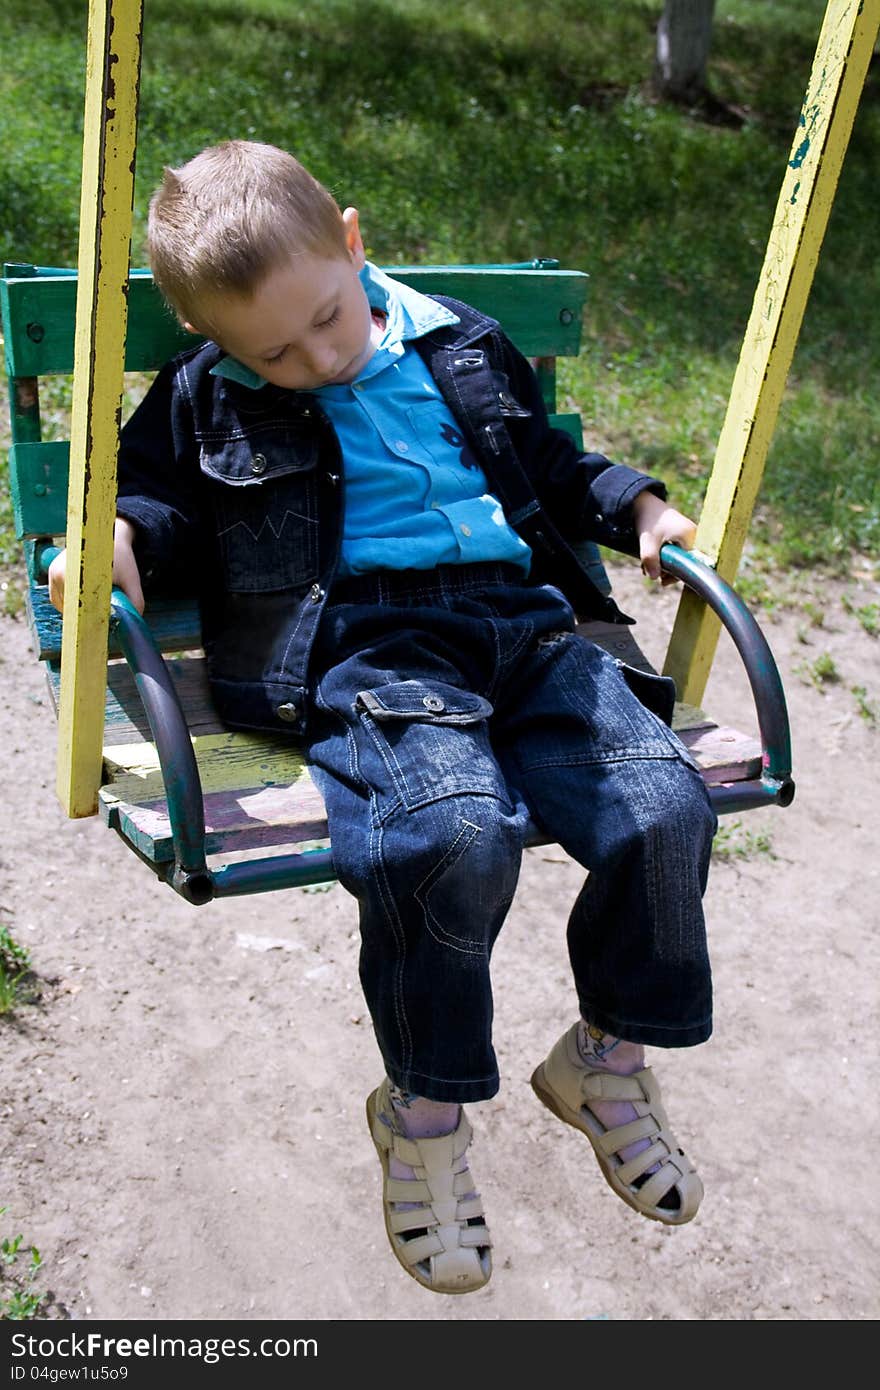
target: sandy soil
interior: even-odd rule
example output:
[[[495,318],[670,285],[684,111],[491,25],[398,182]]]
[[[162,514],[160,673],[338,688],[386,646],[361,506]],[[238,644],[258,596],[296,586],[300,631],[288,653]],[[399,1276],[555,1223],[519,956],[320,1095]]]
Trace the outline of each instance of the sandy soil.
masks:
[[[557,847],[531,851],[494,962],[502,1090],[495,1100],[470,1108],[476,1136],[472,1157],[496,1241],[491,1285],[466,1299],[426,1293],[405,1275],[388,1250],[380,1212],[380,1172],[363,1118],[363,1100],[381,1072],[358,984],[355,905],[338,886],[190,907],[157,882],[98,821],[67,822],[53,797],[55,726],[23,622],[0,620],[2,749],[8,780],[0,820],[0,919],[31,952],[42,998],[0,1021],[0,1207],[0,1237],[19,1232],[41,1249],[47,1318],[104,1319],[804,1320],[877,1318],[880,1263],[874,1165],[865,1161],[877,1117],[878,820],[875,796],[880,713],[880,644],[841,603],[877,603],[880,589],[867,570],[859,580],[796,593],[827,615],[819,627],[800,608],[780,611],[765,624],[788,685],[799,793],[791,809],[753,812],[726,834],[706,899],[716,986],[716,1032],[700,1049],[653,1054],[674,1126],[705,1180],[705,1204],[691,1225],[671,1231],[631,1213],[608,1189],[585,1142],[541,1108],[529,1088],[530,1071],[574,1015],[562,929],[580,874]],[[672,593],[648,594],[633,567],[617,583],[650,655],[661,653],[676,603]],[[729,722],[751,723],[747,691],[732,647],[720,651],[705,705]],[[830,654],[842,678],[817,689],[802,668]],[[863,687],[879,718],[875,725],[860,714],[852,686]]]

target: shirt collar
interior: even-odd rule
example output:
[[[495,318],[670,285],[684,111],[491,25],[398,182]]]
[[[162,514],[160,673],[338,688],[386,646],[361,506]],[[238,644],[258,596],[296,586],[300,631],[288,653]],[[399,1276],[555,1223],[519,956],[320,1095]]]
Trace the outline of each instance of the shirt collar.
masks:
[[[371,262],[367,262],[359,275],[371,308],[380,310],[386,314],[385,332],[375,355],[387,352],[399,357],[405,343],[419,338],[440,327],[453,325],[460,322],[457,315],[428,296],[401,282],[391,278]],[[232,381],[251,389],[259,389],[267,384],[264,378],[231,356],[225,354],[210,370],[210,374]],[[364,370],[376,369],[371,359]]]

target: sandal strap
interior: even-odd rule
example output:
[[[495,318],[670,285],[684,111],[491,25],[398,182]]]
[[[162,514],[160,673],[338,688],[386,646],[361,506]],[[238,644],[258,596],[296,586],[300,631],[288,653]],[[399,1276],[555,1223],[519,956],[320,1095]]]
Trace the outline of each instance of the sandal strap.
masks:
[[[666,1144],[658,1140],[647,1149],[640,1152],[627,1161],[622,1163],[617,1169],[617,1176],[622,1183],[628,1185],[635,1181],[649,1171],[655,1164],[665,1162],[670,1156],[670,1151]]]
[[[384,1193],[387,1200],[393,1203],[430,1203],[432,1199],[431,1188],[427,1182],[417,1179],[394,1178],[389,1176],[385,1181]]]
[[[649,1114],[607,1130],[599,1137],[598,1142],[603,1152],[610,1157],[632,1143],[642,1139],[654,1140],[661,1131],[653,1116]]]
[[[401,1162],[415,1169],[423,1169],[427,1173],[440,1172],[452,1166],[466,1151],[471,1141],[472,1131],[466,1116],[462,1112],[457,1130],[449,1134],[428,1138],[410,1138],[398,1132],[377,1110],[372,1129],[374,1141],[383,1148],[390,1150]]]
[[[584,1099],[589,1102],[605,1100],[626,1101],[635,1104],[650,1102],[651,1096],[650,1082],[644,1079],[651,1069],[646,1068],[641,1071],[630,1075],[619,1075],[608,1072],[586,1070],[582,1076],[581,1088]],[[655,1084],[654,1096],[659,1100],[659,1090]]]
[[[448,1225],[448,1211],[439,1212],[437,1208],[446,1204],[429,1203],[401,1210],[398,1206],[388,1212],[389,1225],[397,1233],[404,1233],[410,1230],[431,1229],[445,1221]],[[453,1218],[456,1222],[466,1222],[473,1218],[483,1218],[484,1214],[481,1200],[476,1193],[471,1200],[460,1200],[456,1205]]]
[[[639,1190],[640,1198],[650,1206],[656,1206],[668,1192],[679,1185],[687,1174],[670,1158],[666,1163],[662,1164],[658,1171],[651,1175]]]

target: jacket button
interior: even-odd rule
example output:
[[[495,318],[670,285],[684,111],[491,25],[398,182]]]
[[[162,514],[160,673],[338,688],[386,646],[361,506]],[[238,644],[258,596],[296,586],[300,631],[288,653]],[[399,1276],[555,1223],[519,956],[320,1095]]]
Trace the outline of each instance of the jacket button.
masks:
[[[251,472],[257,476],[265,472],[267,465],[267,460],[263,454],[259,453],[254,455],[251,461]]]
[[[312,603],[316,604],[320,602],[324,595],[324,591],[319,584],[315,583],[310,587],[309,596]]]
[[[287,702],[277,706],[275,712],[278,718],[287,723],[296,722],[299,718],[297,706],[293,703]]]
[[[429,695],[424,697],[422,702],[424,707],[429,711],[433,713],[441,713],[445,708],[445,702],[441,697],[434,695]]]

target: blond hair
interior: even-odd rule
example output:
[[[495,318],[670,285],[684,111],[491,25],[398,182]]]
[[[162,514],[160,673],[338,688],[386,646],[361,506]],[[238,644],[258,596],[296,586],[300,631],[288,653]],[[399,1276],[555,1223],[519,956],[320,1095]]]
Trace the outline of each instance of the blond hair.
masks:
[[[250,297],[269,273],[300,251],[336,258],[346,255],[345,229],[340,210],[330,193],[291,155],[275,147],[254,142],[232,140],[206,149],[178,169],[165,168],[163,181],[150,202],[147,239],[150,264],[160,292],[182,320],[210,333],[209,302],[223,294]]]

